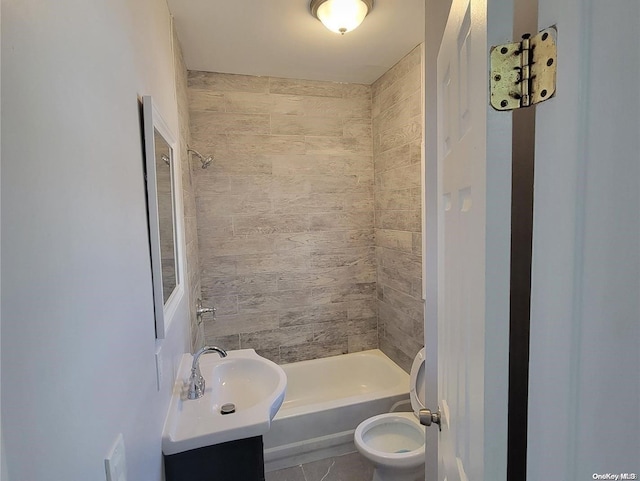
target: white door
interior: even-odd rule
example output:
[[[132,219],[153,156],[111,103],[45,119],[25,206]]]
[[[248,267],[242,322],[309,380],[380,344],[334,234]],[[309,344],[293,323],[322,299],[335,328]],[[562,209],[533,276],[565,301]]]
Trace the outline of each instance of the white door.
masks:
[[[640,45],[637,32],[640,25],[640,3],[636,0],[583,1],[573,0],[539,0],[539,27],[558,26],[558,66],[557,97],[537,106],[532,284],[528,442],[528,480],[551,479],[576,480],[599,479],[593,475],[630,474],[625,480],[640,476],[640,208],[640,96],[638,86],[640,71]]]
[[[438,406],[441,412],[441,433],[434,426],[427,430],[427,479],[452,481],[477,480],[500,481],[506,474],[509,264],[511,156],[511,120],[509,115],[498,116],[488,105],[487,88],[488,42],[503,43],[511,40],[513,0],[453,0],[437,57],[437,119],[427,110],[427,130],[435,123],[437,128],[437,150],[426,144],[426,243],[430,251],[425,253],[427,290],[425,332],[427,351],[427,403],[433,411]],[[506,21],[496,22],[486,22],[499,17]],[[437,332],[436,346],[432,339]]]
[[[636,79],[640,78],[640,51],[635,33],[640,22],[640,2],[629,0],[598,2],[578,0],[540,0],[539,27],[558,26],[558,96],[537,107],[536,148],[527,478],[533,481],[545,479],[599,479],[593,475],[627,475],[617,479],[638,479],[640,443],[640,146],[640,97]],[[428,369],[427,402],[433,410],[435,401],[447,406],[441,435],[431,428],[427,430],[427,480],[460,478],[463,470],[470,480],[502,480],[506,471],[506,399],[508,332],[508,226],[510,211],[511,114],[479,109],[486,117],[486,150],[478,149],[465,162],[485,163],[485,179],[472,177],[469,184],[448,163],[460,142],[461,83],[460,52],[461,11],[467,8],[465,0],[454,0],[438,62],[438,155],[431,155],[427,137],[427,211],[426,234],[438,256],[427,253],[427,314],[425,324]],[[486,19],[475,20],[476,0],[471,0],[471,31],[486,29],[485,59],[489,46],[510,41],[513,22],[513,0],[487,0]],[[484,255],[470,259],[462,249],[474,242],[450,236],[454,233],[480,234],[471,220],[484,200]],[[460,307],[474,269],[484,269],[482,302],[484,317]],[[484,327],[476,339],[470,339],[463,327],[472,319]],[[466,341],[483,345],[484,353],[473,347],[458,353]],[[470,362],[478,373],[483,366],[481,378],[470,377]],[[474,406],[480,413],[482,422],[468,416]],[[486,83],[478,95],[487,106]],[[478,184],[484,183],[484,199],[476,195]],[[486,64],[475,78],[486,78]],[[427,110],[427,130],[434,119]],[[440,382],[433,381],[435,364]],[[476,127],[471,107],[471,131]],[[475,292],[469,299],[480,304]],[[437,333],[436,345],[428,336]]]
[[[477,86],[471,80],[476,66],[483,72],[484,44],[481,29],[472,29],[472,9],[479,3],[471,0],[454,0],[445,31],[437,63],[439,93],[438,120],[439,133],[438,158],[441,176],[439,187],[439,283],[441,289],[438,301],[439,316],[438,323],[438,387],[442,429],[439,442],[439,480],[460,481],[479,478],[481,468],[483,429],[482,411],[483,405],[483,375],[484,344],[476,341],[482,338],[484,325],[485,167],[484,145],[485,133],[484,101],[473,96]]]

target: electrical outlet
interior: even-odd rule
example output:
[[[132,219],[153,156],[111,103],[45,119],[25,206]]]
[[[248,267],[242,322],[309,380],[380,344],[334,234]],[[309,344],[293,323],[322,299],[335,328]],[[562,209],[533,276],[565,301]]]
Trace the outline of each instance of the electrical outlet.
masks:
[[[108,456],[105,460],[106,480],[109,481],[126,481],[126,462],[124,441],[122,433],[120,433],[117,438]]]

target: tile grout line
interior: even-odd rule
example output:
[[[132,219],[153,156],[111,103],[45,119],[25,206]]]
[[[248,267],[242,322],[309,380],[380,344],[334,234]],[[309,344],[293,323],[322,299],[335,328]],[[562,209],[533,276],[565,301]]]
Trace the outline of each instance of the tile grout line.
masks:
[[[304,481],[308,481],[306,477],[306,473],[305,473],[303,464],[298,465],[300,466],[301,470],[303,475]]]
[[[320,481],[324,481],[326,479],[330,472],[332,467],[335,465],[335,459],[333,459],[332,463],[329,467],[326,473],[321,479]]]

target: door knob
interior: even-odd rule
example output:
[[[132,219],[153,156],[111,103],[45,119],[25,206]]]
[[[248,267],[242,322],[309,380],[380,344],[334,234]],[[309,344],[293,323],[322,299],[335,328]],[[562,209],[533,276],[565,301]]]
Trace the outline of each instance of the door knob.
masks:
[[[433,412],[428,409],[420,409],[419,414],[419,418],[420,424],[427,426],[427,427],[432,425],[432,423],[439,425],[439,429],[441,432],[441,415],[440,410]]]

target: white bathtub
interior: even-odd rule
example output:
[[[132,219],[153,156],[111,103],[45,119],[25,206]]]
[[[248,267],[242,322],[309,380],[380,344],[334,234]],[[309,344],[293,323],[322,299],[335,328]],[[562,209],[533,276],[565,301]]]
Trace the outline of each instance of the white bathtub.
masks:
[[[284,403],[272,422],[271,429],[264,437],[266,472],[355,451],[353,434],[358,424],[371,416],[387,412],[396,402],[408,399],[409,375],[378,349],[355,353],[282,365],[287,375],[287,388]]]

